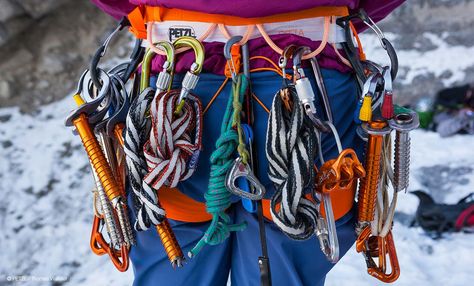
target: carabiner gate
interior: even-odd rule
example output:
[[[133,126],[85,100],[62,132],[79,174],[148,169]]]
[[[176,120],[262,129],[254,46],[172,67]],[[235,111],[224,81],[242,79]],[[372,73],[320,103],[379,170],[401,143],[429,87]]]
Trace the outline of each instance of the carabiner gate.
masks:
[[[184,105],[184,101],[187,97],[190,92],[196,87],[199,79],[199,75],[202,70],[204,61],[205,54],[204,47],[200,41],[192,37],[185,36],[177,39],[173,44],[174,48],[178,49],[182,47],[189,47],[193,49],[195,54],[195,62],[191,65],[190,69],[186,74],[182,82],[182,86],[176,108],[175,113],[180,113]]]

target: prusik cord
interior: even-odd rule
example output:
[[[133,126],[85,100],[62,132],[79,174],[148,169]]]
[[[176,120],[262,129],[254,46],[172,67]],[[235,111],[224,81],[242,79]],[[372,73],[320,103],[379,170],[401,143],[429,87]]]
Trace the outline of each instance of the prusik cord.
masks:
[[[244,94],[248,84],[247,80],[244,76],[239,75],[236,82],[233,82],[232,93],[229,98],[221,127],[221,133],[216,142],[216,148],[211,155],[210,159],[211,167],[210,177],[207,191],[204,196],[206,200],[206,211],[212,215],[212,220],[208,229],[200,240],[188,254],[188,256],[192,257],[200,252],[200,251],[206,244],[215,245],[219,244],[229,237],[231,231],[241,231],[246,227],[246,223],[232,224],[230,216],[224,212],[231,204],[231,194],[228,190],[225,183],[226,175],[234,163],[234,154],[237,149],[239,142],[239,134],[233,127],[240,116],[235,113],[240,113],[242,109],[242,103]],[[237,96],[238,103],[234,101]]]

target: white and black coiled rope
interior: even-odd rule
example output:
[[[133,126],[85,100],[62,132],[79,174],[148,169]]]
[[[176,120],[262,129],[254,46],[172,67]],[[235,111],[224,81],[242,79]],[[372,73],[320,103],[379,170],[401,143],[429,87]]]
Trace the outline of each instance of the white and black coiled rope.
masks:
[[[309,238],[314,232],[318,212],[315,203],[304,197],[304,189],[313,188],[315,174],[314,165],[314,160],[317,149],[317,131],[314,126],[307,118],[302,107],[299,103],[294,87],[290,86],[288,94],[293,103],[292,110],[287,110],[279,93],[275,96],[269,116],[266,144],[266,154],[269,164],[269,176],[276,189],[271,201],[271,213],[274,223],[287,235],[292,239],[301,240]],[[279,209],[276,208],[279,203]]]
[[[149,133],[151,126],[150,122],[146,117],[147,110],[154,96],[154,90],[151,88],[146,88],[132,103],[127,116],[125,133],[124,148],[130,186],[133,192],[132,194],[135,198],[138,204],[135,209],[137,218],[134,226],[136,230],[146,230],[152,225],[157,225],[164,219],[165,211],[158,206],[158,199],[155,191],[149,186],[143,183],[143,179],[147,172],[147,166],[145,157],[143,155],[143,147],[148,139]]]

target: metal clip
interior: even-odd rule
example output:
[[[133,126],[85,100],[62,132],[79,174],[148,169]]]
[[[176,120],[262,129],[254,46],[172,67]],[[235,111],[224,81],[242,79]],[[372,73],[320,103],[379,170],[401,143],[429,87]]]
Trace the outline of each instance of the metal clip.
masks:
[[[182,82],[182,88],[179,95],[178,104],[176,108],[175,113],[180,113],[184,105],[184,101],[187,97],[190,92],[195,88],[199,79],[199,75],[202,70],[203,65],[205,56],[204,47],[200,41],[192,37],[186,37],[179,37],[173,44],[174,48],[178,49],[182,47],[189,47],[193,49],[195,54],[195,62],[191,65],[190,69],[186,74]]]
[[[301,67],[301,62],[303,55],[311,50],[307,47],[299,47],[295,52],[293,56],[293,68],[295,76],[295,88],[299,99],[303,107],[306,114],[318,129],[324,132],[328,132],[329,130],[322,120],[317,116],[317,110],[314,102],[315,100],[315,96],[310,80],[305,75],[304,71]]]
[[[174,70],[174,63],[175,51],[174,46],[170,43],[166,41],[159,41],[155,43],[155,47],[162,49],[166,54],[166,60],[163,64],[163,69],[158,75],[156,86],[156,95],[170,88],[173,70]],[[156,54],[152,49],[148,49],[143,59],[142,67],[142,71],[140,83],[140,92],[143,92],[149,85],[150,74],[151,66],[151,62]]]
[[[234,163],[229,171],[226,176],[226,186],[229,191],[230,192],[240,197],[252,200],[261,200],[265,194],[266,190],[265,188],[259,181],[254,174],[249,164],[244,164],[241,157],[238,157],[234,162]],[[250,184],[253,188],[255,192],[253,193],[246,192],[235,185],[237,179],[242,177],[245,178]]]

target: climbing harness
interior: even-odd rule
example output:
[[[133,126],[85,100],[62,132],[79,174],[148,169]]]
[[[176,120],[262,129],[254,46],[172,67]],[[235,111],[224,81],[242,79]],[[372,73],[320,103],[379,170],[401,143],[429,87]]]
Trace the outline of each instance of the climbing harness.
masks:
[[[250,58],[247,41],[259,32],[271,48],[281,54],[278,66],[266,57],[258,56],[253,58],[269,61],[283,77],[282,87],[274,96],[268,119],[265,147],[266,157],[269,164],[268,175],[275,189],[268,208],[272,221],[289,237],[296,240],[308,239],[314,234],[318,239],[322,251],[331,263],[339,260],[339,245],[335,220],[341,217],[337,211],[337,193],[346,193],[354,197],[359,179],[357,237],[356,250],[365,256],[369,274],[385,282],[395,282],[400,272],[392,232],[393,219],[398,192],[408,190],[410,143],[409,132],[419,126],[415,113],[397,108],[394,104],[393,85],[398,69],[398,59],[393,47],[376,24],[363,10],[349,16],[347,8],[330,10],[336,16],[329,16],[320,11],[290,14],[297,19],[303,15],[322,16],[321,44],[313,51],[308,47],[291,45],[282,50],[273,42],[258,19],[248,20],[229,17],[211,25],[199,38],[179,37],[172,43],[165,41],[153,41],[153,22],[158,15],[165,17],[193,17],[201,14],[153,8],[145,5],[133,10],[108,37],[94,55],[89,69],[81,76],[75,97],[78,107],[67,119],[66,125],[74,126],[90,159],[95,186],[93,193],[94,220],[90,244],[95,254],[109,256],[119,270],[124,272],[128,267],[128,254],[135,241],[134,233],[128,217],[127,197],[131,198],[131,206],[135,213],[134,230],[144,231],[154,226],[173,267],[183,267],[185,257],[167,218],[166,201],[159,202],[163,192],[177,193],[178,184],[190,178],[196,170],[204,136],[203,115],[230,79],[232,86],[215,149],[210,156],[210,176],[205,198],[206,218],[213,217],[203,236],[187,254],[191,258],[198,254],[206,244],[216,245],[228,238],[231,232],[245,230],[246,222],[233,223],[226,211],[232,205],[232,195],[239,196],[246,211],[257,214],[262,255],[258,259],[262,285],[272,285],[264,222],[265,186],[259,181],[255,137],[252,129],[254,125],[253,100],[265,106],[252,92],[250,80]],[[363,165],[354,150],[342,147],[325,83],[317,57],[330,42],[340,60],[353,68],[360,87],[354,120],[359,126],[357,133],[368,142]],[[218,29],[228,40],[224,47],[226,79],[204,110],[198,96],[193,94],[203,67],[205,54],[202,41]],[[121,30],[131,25],[130,30],[139,37],[129,61],[106,71],[98,66],[112,38]],[[390,59],[390,66],[381,66],[367,59],[353,24],[357,18],[375,32]],[[184,76],[180,89],[171,89],[175,68],[175,55],[189,48],[193,50],[195,59]],[[323,156],[322,141],[326,134],[334,137],[338,151],[337,157],[326,160]],[[166,55],[166,59],[156,79],[156,86],[150,87],[151,63],[156,54]],[[243,36],[232,37],[226,27],[227,21],[246,26],[247,30]],[[310,63],[317,85],[316,93],[301,63],[305,59]],[[461,226],[471,219],[473,211],[467,207],[456,223]],[[183,204],[200,204],[181,194]],[[286,67],[291,58],[293,62],[293,73],[287,74]],[[395,145],[392,152],[390,132],[395,129]],[[336,45],[342,45],[349,62],[340,54]],[[145,53],[140,39],[146,39],[149,46]],[[322,102],[324,113],[317,109],[317,102]],[[341,32],[345,34],[346,40],[336,40]],[[342,27],[332,34],[334,23]],[[276,70],[258,67],[251,71]],[[142,65],[141,75],[136,71],[140,61]],[[131,190],[130,194],[125,193],[125,185]],[[316,166],[318,156],[321,166]],[[133,77],[133,85],[127,85]]]

